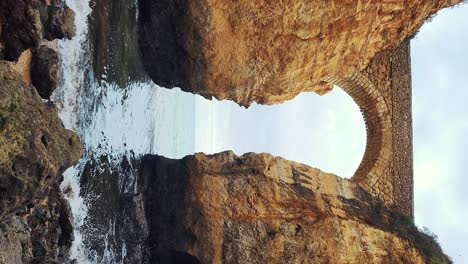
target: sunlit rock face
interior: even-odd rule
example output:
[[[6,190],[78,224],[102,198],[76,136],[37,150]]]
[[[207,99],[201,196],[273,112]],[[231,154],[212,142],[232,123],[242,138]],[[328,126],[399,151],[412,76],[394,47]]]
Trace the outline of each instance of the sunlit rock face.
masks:
[[[213,155],[197,154],[176,161],[159,156],[145,156],[141,162],[139,176],[139,190],[142,194],[149,235],[146,246],[148,263],[430,263],[430,259],[437,258],[444,263],[447,259],[440,249],[430,238],[420,233],[406,217],[386,207],[353,182],[302,164],[265,154],[249,153],[239,157],[230,151]],[[427,241],[428,248],[422,247],[420,241]]]
[[[413,34],[422,25],[426,18],[443,8],[458,3],[463,0],[418,1],[364,1],[360,0],[340,1],[297,1],[291,0],[271,2],[267,1],[183,0],[139,0],[139,31],[140,45],[144,66],[151,78],[159,85],[170,88],[177,86],[184,90],[205,96],[232,100],[242,105],[249,105],[254,102],[265,104],[279,103],[291,99],[302,91],[315,91],[322,93],[329,89],[322,80],[350,77],[354,72],[364,69],[376,53],[396,46]]]

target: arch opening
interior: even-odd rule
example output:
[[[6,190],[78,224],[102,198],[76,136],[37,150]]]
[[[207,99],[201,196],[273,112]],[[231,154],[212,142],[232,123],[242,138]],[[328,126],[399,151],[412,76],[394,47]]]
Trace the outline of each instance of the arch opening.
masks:
[[[335,84],[342,88],[355,102],[359,107],[363,117],[366,129],[366,146],[362,161],[352,177],[353,181],[360,183],[368,190],[372,190],[377,188],[379,178],[386,174],[390,173],[388,168],[391,160],[392,150],[392,135],[391,130],[392,126],[390,110],[387,103],[387,99],[363,73],[356,72],[352,77],[340,79],[328,79],[327,81]]]

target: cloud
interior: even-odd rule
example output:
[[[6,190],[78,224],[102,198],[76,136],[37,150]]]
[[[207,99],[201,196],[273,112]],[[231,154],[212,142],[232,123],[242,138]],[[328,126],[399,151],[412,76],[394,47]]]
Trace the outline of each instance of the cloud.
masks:
[[[466,105],[468,76],[465,72],[468,68],[468,51],[465,47],[468,40],[468,6],[464,5],[459,8],[442,11],[432,22],[425,25],[412,43],[413,93],[414,129],[415,197],[416,223],[421,226],[427,226],[438,235],[441,243],[447,254],[452,257],[455,263],[468,263],[468,229],[466,222],[468,215],[466,204],[468,200],[468,195],[465,189],[468,184],[466,174],[468,162],[465,158],[468,144],[466,137],[468,133],[468,105]]]

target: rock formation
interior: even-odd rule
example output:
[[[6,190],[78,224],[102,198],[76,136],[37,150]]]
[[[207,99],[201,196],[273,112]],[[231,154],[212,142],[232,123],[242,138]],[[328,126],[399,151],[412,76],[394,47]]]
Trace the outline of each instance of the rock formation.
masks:
[[[69,246],[71,242],[71,228],[67,203],[62,198],[57,184],[63,172],[80,158],[82,152],[82,148],[77,135],[65,129],[58,117],[56,108],[50,104],[44,104],[34,87],[27,85],[22,81],[20,76],[8,62],[0,61],[0,217],[0,263],[28,263],[34,261],[47,264],[47,260],[55,260],[66,255],[63,248]]]
[[[461,1],[394,1],[387,3],[376,1],[315,1],[311,4],[289,1],[269,5],[263,2],[197,1],[140,0],[140,45],[144,67],[156,83],[170,87],[178,85],[184,90],[210,97],[232,100],[242,105],[248,105],[253,102],[271,104],[290,99],[302,91],[327,92],[335,84],[344,89],[361,108],[367,127],[367,144],[364,158],[352,179],[372,194],[380,198],[388,205],[397,204],[406,215],[413,215],[411,84],[411,71],[408,36],[412,35],[427,17],[444,7],[455,4]]]
[[[57,181],[63,171],[72,165],[80,158],[82,149],[77,135],[65,129],[58,117],[56,108],[52,105],[47,105],[43,103],[34,87],[25,85],[14,71],[8,69],[7,63],[1,61],[0,68],[0,143],[1,147],[0,154],[1,187],[2,189],[0,205],[0,219],[8,214],[21,209],[35,199],[43,196],[45,189]]]
[[[49,1],[37,0],[4,0],[0,2],[0,58],[10,61],[16,61],[22,52],[30,48],[36,48],[45,40],[61,39],[65,37],[70,38],[74,35],[74,12],[65,5],[64,1],[58,0]]]
[[[261,104],[275,104],[291,99],[302,91],[315,91],[322,93],[332,86],[323,81],[344,79],[364,69],[378,52],[397,46],[416,31],[428,17],[442,8],[458,3],[463,0],[413,1],[397,0],[393,1],[341,0],[300,1],[292,0],[273,2],[266,1],[186,0],[139,0],[139,28],[140,46],[144,67],[155,83],[168,88],[179,86],[182,90],[202,95],[209,98],[228,99],[246,107],[254,102]]]
[[[73,239],[73,233],[69,205],[62,196],[59,186],[63,172],[80,158],[83,149],[77,135],[65,129],[57,115],[57,110],[52,103],[43,104],[41,97],[48,99],[50,94],[57,85],[59,63],[57,51],[46,46],[53,46],[52,40],[65,37],[70,38],[74,35],[73,21],[74,13],[61,1],[20,0],[16,1],[5,0],[0,2],[0,178],[0,263],[16,264],[23,263],[63,263],[67,260],[68,250]],[[40,95],[36,90],[31,83],[39,87]]]
[[[148,263],[429,263],[433,260],[448,261],[438,245],[428,236],[417,231],[409,218],[386,207],[378,200],[350,181],[305,165],[264,154],[249,153],[239,157],[229,151],[213,155],[196,154],[177,161],[157,156],[147,156],[141,161],[139,186],[143,196],[144,208],[150,232],[146,246],[148,250]]]
[[[68,203],[63,197],[57,183],[47,189],[49,189],[46,196],[33,205],[32,203],[19,212],[15,215],[2,220],[0,223],[0,263],[10,264],[23,263],[65,263],[68,258],[68,251],[73,240],[73,229],[70,209]]]
[[[157,84],[168,87],[180,86],[184,90],[205,96],[232,100],[242,105],[279,103],[292,98],[302,91],[325,93],[336,83],[343,88],[360,106],[366,121],[368,141],[364,159],[352,180],[346,180],[310,167],[265,154],[246,154],[239,158],[231,152],[210,155],[196,154],[177,161],[150,155],[139,161],[125,159],[115,172],[105,156],[87,163],[81,175],[81,196],[89,200],[88,216],[83,225],[92,231],[84,235],[84,245],[100,255],[110,248],[115,254],[115,259],[127,263],[443,263],[450,262],[432,238],[418,231],[412,222],[411,91],[408,43],[403,41],[414,33],[427,17],[444,7],[456,4],[462,0],[416,1],[313,1],[309,3],[289,0],[272,3],[264,1],[184,0],[139,0],[139,46],[146,71]],[[13,62],[0,61],[0,263],[64,263],[73,236],[69,208],[58,187],[63,171],[77,161],[81,154],[81,145],[77,136],[63,128],[52,103],[43,103],[41,97],[47,100],[57,84],[58,56],[50,40],[73,36],[73,12],[60,0],[5,0],[0,3],[0,59]],[[134,2],[124,1],[95,1],[90,33],[96,77],[108,76],[123,87],[128,81],[145,79],[135,48]],[[115,22],[121,15],[129,21],[121,24]],[[111,10],[100,16],[100,9]],[[114,228],[109,239],[109,226]]]
[[[32,60],[31,69],[31,75],[32,83],[37,90],[41,97],[45,99],[49,99],[53,91],[57,88],[58,84],[58,74],[60,66],[60,59],[57,51],[45,45],[41,45],[34,53]]]
[[[114,83],[123,88],[130,82],[141,81],[147,78],[140,59],[140,55],[138,45],[137,22],[137,2],[133,0],[91,0],[90,5],[94,7],[89,17],[89,35],[93,59],[93,70],[94,76],[98,82],[104,80],[109,83]]]

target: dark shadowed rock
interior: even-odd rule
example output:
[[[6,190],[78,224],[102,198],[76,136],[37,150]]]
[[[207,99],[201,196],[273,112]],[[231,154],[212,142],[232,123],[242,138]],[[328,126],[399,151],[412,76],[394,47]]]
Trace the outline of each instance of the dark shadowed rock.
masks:
[[[42,44],[33,54],[31,69],[31,77],[33,86],[36,88],[40,96],[45,99],[49,99],[53,91],[57,88],[58,82],[58,74],[60,66],[60,59],[57,51]]]
[[[145,215],[143,198],[141,194],[135,194],[127,193],[120,196],[116,228],[117,236],[123,241],[123,245],[125,248],[125,255],[121,256],[123,263],[143,263],[144,257],[147,251],[146,241],[149,235],[149,231]]]
[[[71,9],[67,7],[63,1],[55,0],[51,1],[39,0],[2,0],[0,3],[0,23],[1,27],[0,34],[0,59],[4,59],[10,61],[15,61],[24,50],[37,47],[44,38],[48,40],[61,39],[65,37],[70,38],[74,35],[74,13]]]
[[[49,40],[66,38],[71,39],[74,35],[75,30],[74,27],[74,13],[71,9],[63,5],[60,1],[57,3],[47,7],[47,18],[44,24],[45,30],[44,35],[45,39]]]
[[[68,203],[63,197],[60,191],[58,184],[56,184],[48,189],[48,194],[35,205],[31,204],[22,211],[4,220],[0,225],[0,263],[11,264],[34,263],[65,263],[69,254],[69,249],[73,240],[73,232],[70,211]]]

